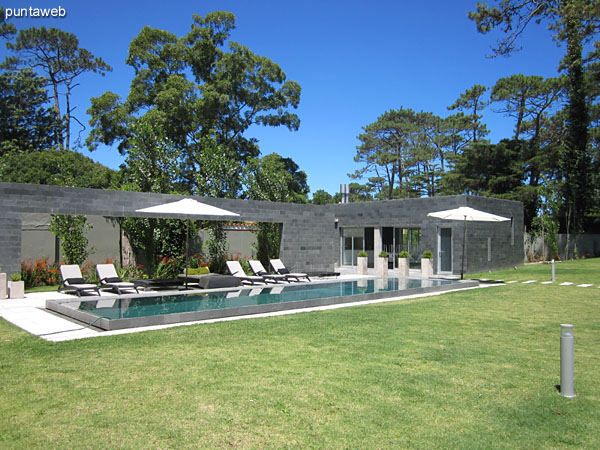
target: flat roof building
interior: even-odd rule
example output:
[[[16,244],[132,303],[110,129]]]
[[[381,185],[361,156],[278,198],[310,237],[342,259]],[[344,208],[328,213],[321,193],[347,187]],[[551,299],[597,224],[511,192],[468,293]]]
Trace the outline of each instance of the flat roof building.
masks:
[[[464,265],[466,273],[502,269],[523,264],[523,206],[520,202],[491,198],[458,195],[451,196],[323,205],[265,202],[252,200],[205,198],[195,197],[201,202],[238,213],[236,221],[279,223],[281,228],[280,257],[288,265],[302,271],[332,271],[335,267],[356,265],[358,251],[367,251],[371,268],[375,258],[382,251],[389,253],[389,267],[395,267],[398,253],[404,250],[409,253],[412,267],[418,266],[422,252],[430,249],[434,254],[434,274],[460,274],[462,265],[463,221],[449,221],[428,217],[427,213],[466,206],[510,219],[505,222],[468,222]],[[0,183],[0,264],[4,273],[19,273],[22,256],[22,240],[23,214],[34,213],[59,214],[75,214],[112,217],[144,217],[135,210],[178,200],[186,196],[13,183]],[[206,217],[207,220],[231,220],[227,217]],[[185,218],[183,214],[167,217]]]

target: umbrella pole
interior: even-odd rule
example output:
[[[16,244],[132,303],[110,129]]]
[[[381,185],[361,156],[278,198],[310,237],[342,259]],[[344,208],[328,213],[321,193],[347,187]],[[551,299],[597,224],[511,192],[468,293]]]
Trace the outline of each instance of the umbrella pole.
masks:
[[[188,288],[188,272],[189,244],[189,216],[187,217],[186,236],[186,242],[185,263],[185,290],[189,289]]]
[[[464,217],[463,236],[462,254],[461,263],[461,280],[463,279],[464,273],[464,260],[465,254],[466,234],[466,216]]]

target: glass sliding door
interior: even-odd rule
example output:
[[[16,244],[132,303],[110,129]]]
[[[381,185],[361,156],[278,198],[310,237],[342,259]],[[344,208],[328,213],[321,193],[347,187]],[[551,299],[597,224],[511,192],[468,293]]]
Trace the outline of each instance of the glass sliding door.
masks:
[[[342,242],[343,242],[341,259],[342,265],[346,265],[355,266],[357,262],[357,256],[360,251],[364,250],[364,228],[342,228]]]
[[[392,227],[383,227],[381,231],[382,245],[382,250],[388,253],[388,268],[392,269],[396,267],[396,256],[395,233],[395,229]]]
[[[394,268],[397,263],[397,255],[402,251],[407,251],[409,254],[409,264],[411,268],[420,268],[421,250],[421,230],[418,228],[394,228],[394,244],[393,248],[394,252]]]
[[[411,267],[417,268],[421,268],[421,229],[416,229],[411,228],[406,230],[407,234],[407,250],[410,256]]]
[[[383,227],[381,235],[382,243],[382,249],[389,254],[390,268],[396,268],[398,254],[403,250],[408,252],[410,256],[409,264],[411,268],[420,268],[421,248],[421,232],[420,228],[405,228]],[[368,256],[368,267],[373,268],[376,257],[374,253],[374,227],[347,227],[340,229],[341,243],[341,265],[350,266],[356,266],[358,252],[365,250]]]

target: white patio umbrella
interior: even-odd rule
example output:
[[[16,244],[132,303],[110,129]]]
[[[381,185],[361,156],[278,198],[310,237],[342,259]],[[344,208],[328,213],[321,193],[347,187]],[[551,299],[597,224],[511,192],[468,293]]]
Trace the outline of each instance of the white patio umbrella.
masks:
[[[202,203],[191,198],[186,198],[181,200],[136,210],[136,212],[148,213],[165,216],[170,214],[185,215],[187,220],[186,237],[185,262],[185,278],[186,276],[185,286],[187,290],[188,263],[189,249],[189,226],[190,216],[199,219],[213,219],[219,216],[228,217],[239,216],[239,214],[223,209]]]
[[[461,207],[453,209],[428,213],[427,216],[448,220],[462,220],[464,224],[463,228],[464,230],[461,264],[461,279],[463,279],[464,271],[464,260],[466,237],[466,222],[469,221],[498,222],[511,220],[511,219],[489,213],[468,207]]]

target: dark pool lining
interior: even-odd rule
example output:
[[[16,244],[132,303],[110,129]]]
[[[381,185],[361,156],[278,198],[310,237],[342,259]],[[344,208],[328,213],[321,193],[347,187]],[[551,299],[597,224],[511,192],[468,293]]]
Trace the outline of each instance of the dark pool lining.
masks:
[[[66,316],[86,324],[94,323],[94,326],[107,331],[162,325],[167,325],[185,322],[199,321],[232,317],[300,309],[383,299],[388,298],[396,298],[427,293],[469,288],[479,286],[477,281],[468,280],[444,285],[375,292],[367,294],[357,294],[296,301],[281,303],[275,303],[199,311],[194,311],[161,315],[127,318],[112,319],[102,318],[82,310],[76,310],[65,305],[74,301],[52,300],[46,300],[46,309]],[[153,294],[148,296],[164,296],[167,292]],[[108,300],[121,297],[112,296],[100,298]],[[93,299],[89,297],[80,299],[84,301]]]

